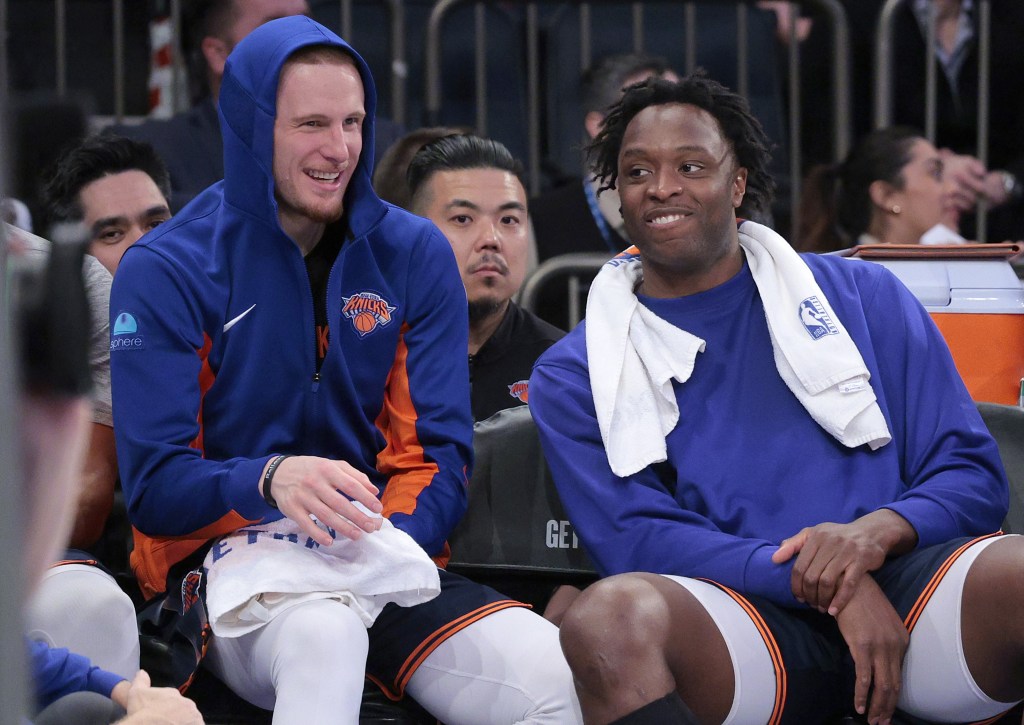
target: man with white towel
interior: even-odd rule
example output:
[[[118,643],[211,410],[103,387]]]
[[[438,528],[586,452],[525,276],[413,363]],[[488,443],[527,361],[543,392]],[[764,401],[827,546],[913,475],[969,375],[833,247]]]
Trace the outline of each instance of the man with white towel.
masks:
[[[371,189],[376,93],[368,66],[346,42],[308,17],[295,16],[269,21],[247,35],[230,53],[219,96],[226,178],[205,190],[180,214],[125,252],[111,295],[111,349],[118,456],[135,535],[133,569],[162,614],[175,611],[212,669],[237,695],[274,712],[275,724],[357,723],[365,674],[396,700],[406,692],[446,724],[579,722],[579,709],[554,625],[498,592],[436,568],[448,558],[446,538],[465,510],[472,441],[468,377],[466,296],[450,245],[432,223],[382,202]],[[434,583],[401,574],[416,558]],[[207,603],[213,637],[197,612]],[[409,585],[426,596],[405,597]]]
[[[872,723],[889,723],[893,717],[960,723],[997,717],[1024,697],[1024,538],[995,535],[1008,507],[1007,481],[995,446],[953,365],[945,343],[921,305],[885,268],[867,262],[797,253],[771,229],[735,217],[741,201],[766,206],[771,196],[766,137],[742,98],[700,74],[676,83],[653,79],[630,88],[609,114],[591,148],[596,174],[619,192],[625,224],[635,246],[606,264],[591,289],[585,323],[549,349],[533,369],[530,403],[559,492],[580,538],[604,578],[584,592],[566,614],[560,634],[587,723],[819,723],[858,713]]]

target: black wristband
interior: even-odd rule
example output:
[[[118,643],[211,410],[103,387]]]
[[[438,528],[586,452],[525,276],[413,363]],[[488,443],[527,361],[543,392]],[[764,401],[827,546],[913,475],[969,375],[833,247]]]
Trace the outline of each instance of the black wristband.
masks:
[[[264,498],[267,504],[276,509],[279,508],[271,493],[271,484],[275,473],[277,469],[284,460],[291,457],[290,455],[277,455],[270,463],[263,477],[262,492]]]

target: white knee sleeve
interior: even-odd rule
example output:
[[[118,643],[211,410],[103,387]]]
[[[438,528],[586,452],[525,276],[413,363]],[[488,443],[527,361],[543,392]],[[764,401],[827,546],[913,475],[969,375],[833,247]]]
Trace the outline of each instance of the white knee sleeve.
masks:
[[[367,631],[359,617],[348,607],[336,601],[318,600],[300,604],[281,613],[264,627],[237,638],[213,637],[206,663],[210,669],[237,694],[255,705],[274,711],[273,725],[308,725],[312,723],[357,723],[362,696],[368,643]]]
[[[507,725],[513,723],[564,725],[583,722],[571,675],[558,641],[558,628],[540,616],[525,608],[508,608],[487,616],[455,634],[436,648],[418,668],[409,681],[407,691],[434,716],[448,725]]]
[[[898,706],[903,711],[934,722],[948,723],[980,721],[1003,713],[1015,704],[998,702],[987,696],[976,683],[971,674],[965,658],[961,632],[961,614],[962,594],[968,571],[982,550],[1002,539],[996,536],[974,544],[958,557],[943,577],[922,612],[913,629],[904,662],[904,685],[901,691]]]
[[[112,577],[99,568],[85,564],[66,564],[51,568],[46,572],[38,590],[26,608],[26,621],[29,637],[89,657],[93,664],[131,680],[139,669],[140,648],[134,607],[131,600],[119,587]]]

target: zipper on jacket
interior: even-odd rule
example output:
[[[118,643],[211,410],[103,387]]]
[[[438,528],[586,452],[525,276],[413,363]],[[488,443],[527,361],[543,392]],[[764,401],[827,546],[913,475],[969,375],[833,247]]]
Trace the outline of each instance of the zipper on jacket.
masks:
[[[315,372],[312,378],[312,392],[317,393],[320,382],[321,376],[319,371]]]

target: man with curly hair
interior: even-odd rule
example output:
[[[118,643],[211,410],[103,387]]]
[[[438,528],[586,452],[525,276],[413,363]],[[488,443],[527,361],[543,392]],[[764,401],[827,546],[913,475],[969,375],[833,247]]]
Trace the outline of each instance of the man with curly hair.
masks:
[[[994,535],[1007,511],[1007,483],[997,451],[928,313],[885,268],[864,261],[798,254],[772,229],[736,217],[739,206],[766,206],[771,197],[765,135],[742,98],[699,74],[677,84],[655,79],[627,90],[591,146],[597,174],[619,191],[627,230],[636,246],[607,263],[592,285],[585,322],[549,350],[533,369],[530,403],[559,492],[573,525],[604,579],[585,591],[566,614],[560,633],[587,723],[819,723],[858,713],[872,723],[888,723],[896,715],[950,723],[997,717],[1024,697],[1021,563],[1024,543],[1020,537]]]

